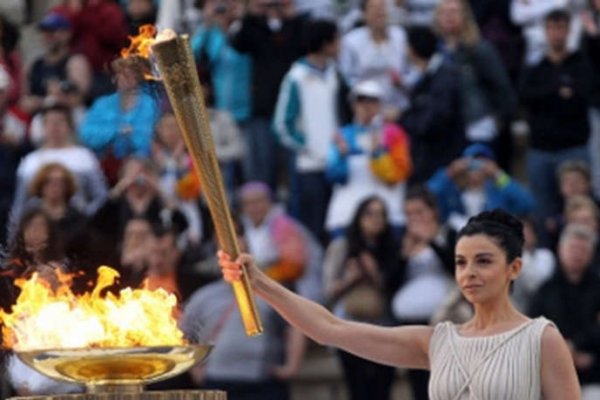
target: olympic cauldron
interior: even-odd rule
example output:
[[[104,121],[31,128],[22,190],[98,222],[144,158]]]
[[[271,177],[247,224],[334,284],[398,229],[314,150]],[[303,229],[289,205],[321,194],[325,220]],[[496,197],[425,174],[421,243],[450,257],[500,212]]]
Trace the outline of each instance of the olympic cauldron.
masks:
[[[175,296],[162,289],[126,288],[115,294],[104,290],[113,284],[119,273],[109,267],[99,267],[97,284],[93,290],[82,295],[76,295],[70,290],[71,275],[58,272],[49,279],[35,274],[28,279],[18,279],[14,282],[22,291],[9,312],[0,310],[4,346],[12,348],[15,354],[27,365],[47,377],[80,385],[86,388],[86,393],[75,394],[16,397],[12,400],[222,400],[226,400],[226,393],[219,391],[185,390],[173,391],[144,391],[144,385],[173,377],[204,361],[213,347],[209,344],[190,344],[179,330],[175,316],[177,303]]]

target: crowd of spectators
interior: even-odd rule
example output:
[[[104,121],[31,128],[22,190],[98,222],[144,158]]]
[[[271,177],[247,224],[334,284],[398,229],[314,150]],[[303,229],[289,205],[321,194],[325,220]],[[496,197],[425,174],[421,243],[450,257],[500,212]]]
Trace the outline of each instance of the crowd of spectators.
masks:
[[[52,2],[39,20],[22,21],[0,15],[0,243],[1,247],[0,304],[7,310],[18,294],[12,279],[36,272],[49,277],[53,270],[82,271],[85,282],[102,263],[114,266],[121,274],[120,286],[147,284],[173,292],[180,300],[183,331],[193,339],[216,343],[207,366],[193,370],[189,381],[172,383],[184,387],[226,388],[230,399],[287,399],[290,379],[299,370],[307,342],[259,301],[266,331],[261,340],[250,343],[232,309],[233,296],[219,277],[215,256],[218,244],[203,192],[161,82],[147,79],[155,68],[146,60],[118,56],[139,27],[147,23],[189,34],[227,195],[242,247],[249,250],[269,275],[303,295],[327,305],[338,316],[378,324],[419,324],[446,319],[463,322],[471,313],[453,282],[455,233],[478,212],[502,207],[524,221],[526,242],[523,273],[511,292],[519,309],[531,316],[544,315],[554,321],[568,340],[587,399],[599,399],[600,375],[600,210],[600,0],[61,0]],[[352,400],[389,399],[395,371],[339,351],[339,358]],[[20,394],[78,390],[27,379],[31,372],[22,366],[9,372],[13,390]],[[24,29],[34,26],[42,42],[38,57],[27,57],[19,40]],[[414,400],[427,399],[427,373],[409,374]]]

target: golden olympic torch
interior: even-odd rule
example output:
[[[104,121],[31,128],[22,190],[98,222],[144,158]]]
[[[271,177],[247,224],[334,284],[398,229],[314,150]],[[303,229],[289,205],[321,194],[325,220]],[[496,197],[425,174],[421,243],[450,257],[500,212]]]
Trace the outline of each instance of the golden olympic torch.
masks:
[[[220,246],[235,260],[240,252],[236,234],[226,198],[221,174],[217,160],[207,112],[189,41],[187,36],[179,36],[173,33],[158,40],[151,45],[153,55],[155,56],[160,74],[165,86],[173,109],[195,167],[198,173],[214,224]],[[253,336],[262,332],[262,326],[245,268],[242,266],[243,274],[242,279],[233,283],[233,289],[247,335]]]

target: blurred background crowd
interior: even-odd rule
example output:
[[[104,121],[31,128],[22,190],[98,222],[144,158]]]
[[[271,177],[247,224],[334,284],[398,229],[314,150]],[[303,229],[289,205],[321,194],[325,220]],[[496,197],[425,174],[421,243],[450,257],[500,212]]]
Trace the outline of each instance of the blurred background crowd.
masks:
[[[216,343],[207,363],[170,386],[227,389],[230,399],[290,399],[289,382],[298,373],[310,344],[259,301],[266,332],[259,338],[245,338],[229,287],[220,280],[214,254],[217,248],[210,214],[172,109],[159,81],[146,79],[155,71],[150,61],[118,55],[144,23],[188,34],[206,101],[219,164],[241,243],[272,277],[328,307],[340,317],[386,325],[433,323],[442,320],[465,321],[472,313],[453,282],[455,236],[470,216],[499,207],[519,216],[525,225],[524,269],[511,294],[524,314],[550,317],[567,337],[587,399],[600,399],[600,249],[598,244],[600,185],[600,0],[53,0],[41,1],[5,0],[0,5],[0,239],[3,250],[0,287],[1,307],[8,309],[19,293],[12,280],[35,272],[80,271],[73,290],[83,291],[99,265],[112,265],[121,273],[120,286],[145,284],[172,292],[180,299],[182,328],[192,339]],[[390,399],[397,372],[337,350],[336,356],[351,400]],[[80,389],[36,378],[13,358],[7,361],[5,389],[19,394],[75,391]],[[405,376],[415,400],[427,399],[427,372],[411,371]]]

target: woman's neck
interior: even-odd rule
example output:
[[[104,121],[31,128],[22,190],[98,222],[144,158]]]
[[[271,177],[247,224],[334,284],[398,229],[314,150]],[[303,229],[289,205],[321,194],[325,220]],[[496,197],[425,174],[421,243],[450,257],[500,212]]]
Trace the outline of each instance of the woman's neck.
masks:
[[[457,35],[450,34],[446,36],[444,36],[444,43],[446,48],[450,50],[454,50],[459,46],[460,42],[460,37]]]
[[[66,211],[66,203],[61,199],[43,199],[43,207],[45,211],[49,214],[52,219],[59,219],[63,217]]]
[[[64,140],[66,141],[59,140],[55,140],[57,141],[49,141],[45,143],[44,143],[42,147],[48,149],[57,149],[68,148],[72,146],[74,144],[69,140]]]
[[[515,322],[526,319],[526,317],[517,310],[510,301],[507,295],[498,301],[474,305],[475,313],[474,317],[468,322],[464,326],[467,330],[476,332],[481,331],[492,331],[497,327],[506,323]]]
[[[370,28],[371,37],[375,43],[382,43],[386,41],[387,41],[388,37],[387,32],[387,27],[383,27],[379,28]]]
[[[135,89],[130,89],[132,90],[128,90],[121,92],[121,98],[120,102],[122,110],[128,110],[132,108],[135,104],[135,103],[137,96],[137,90]]]
[[[151,193],[147,191],[137,191],[131,190],[126,193],[126,197],[129,204],[133,211],[138,214],[144,214],[146,211],[153,197]]]

